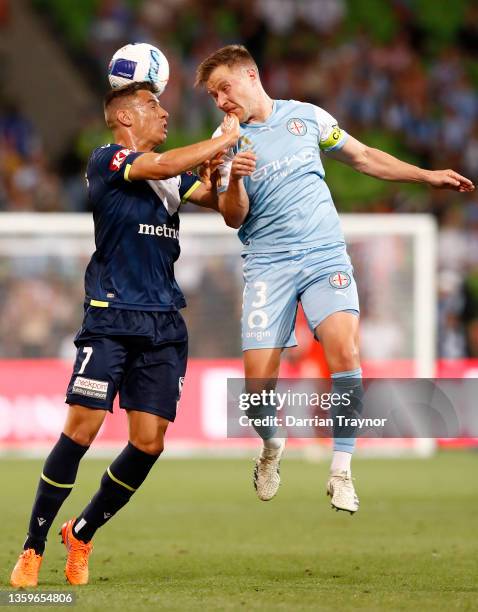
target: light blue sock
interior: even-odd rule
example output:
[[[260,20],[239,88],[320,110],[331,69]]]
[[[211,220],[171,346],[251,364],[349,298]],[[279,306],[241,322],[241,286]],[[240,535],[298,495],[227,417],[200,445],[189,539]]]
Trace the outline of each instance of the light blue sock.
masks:
[[[334,418],[338,415],[343,415],[347,417],[352,417],[361,413],[363,406],[363,398],[362,371],[359,367],[358,369],[335,373],[331,375],[333,381],[332,390],[333,393],[339,393],[343,398],[346,394],[350,400],[350,404],[341,404],[333,408],[333,414]],[[353,453],[355,448],[355,428],[350,426],[342,426],[341,428],[338,424],[334,426],[334,451],[339,451]]]
[[[256,418],[264,419],[269,416],[271,421],[277,415],[276,407],[270,404],[265,405],[261,404],[258,406],[250,406],[245,413],[249,418],[258,419]],[[254,425],[253,426],[257,434],[265,441],[274,438],[277,431],[277,426],[273,425]]]

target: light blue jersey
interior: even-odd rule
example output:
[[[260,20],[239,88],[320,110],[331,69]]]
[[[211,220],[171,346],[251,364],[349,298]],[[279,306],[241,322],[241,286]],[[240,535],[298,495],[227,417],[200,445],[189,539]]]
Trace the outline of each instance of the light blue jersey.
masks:
[[[239,237],[244,245],[244,253],[268,253],[345,243],[339,220],[329,189],[324,180],[325,173],[320,157],[320,151],[340,150],[349,136],[338,127],[336,120],[328,113],[317,106],[292,100],[274,100],[271,114],[265,123],[241,124],[241,136],[237,145],[229,151],[225,161],[219,169],[220,177],[218,193],[227,191],[232,159],[238,151],[253,150],[257,157],[257,167],[252,175],[243,179],[244,185],[249,198],[249,213],[239,231]]]
[[[257,157],[256,169],[252,175],[244,178],[243,183],[249,198],[249,212],[238,234],[243,243],[245,289],[243,296],[242,335],[243,350],[295,346],[296,342],[294,330],[297,305],[301,302],[311,330],[315,330],[325,318],[337,311],[359,312],[358,295],[337,212],[324,179],[325,175],[319,152],[341,149],[348,137],[329,113],[312,104],[295,101],[274,100],[272,113],[264,124],[241,124],[241,136],[237,145],[229,150],[224,163],[220,167],[219,193],[227,191],[233,157],[241,150],[253,150]]]

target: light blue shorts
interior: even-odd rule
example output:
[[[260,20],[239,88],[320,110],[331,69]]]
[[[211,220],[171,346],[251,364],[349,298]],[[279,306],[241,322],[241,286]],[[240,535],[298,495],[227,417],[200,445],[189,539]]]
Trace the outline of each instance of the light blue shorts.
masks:
[[[327,248],[320,247],[276,253],[254,254],[244,254],[244,288],[242,318],[242,350],[265,348],[291,347],[297,345],[294,329],[298,302],[302,304],[309,326],[312,331],[330,314],[340,311],[351,311],[359,315],[359,303],[357,289],[353,274],[353,269],[344,244]]]

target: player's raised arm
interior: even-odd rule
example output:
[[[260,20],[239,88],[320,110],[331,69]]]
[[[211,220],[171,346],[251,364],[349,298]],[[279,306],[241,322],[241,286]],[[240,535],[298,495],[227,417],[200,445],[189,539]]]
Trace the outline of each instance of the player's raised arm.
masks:
[[[179,175],[183,172],[199,165],[237,142],[239,135],[239,124],[236,116],[231,119],[228,115],[226,119],[230,122],[230,129],[224,132],[218,137],[168,151],[160,154],[152,152],[143,154],[135,159],[131,166],[128,177],[129,180],[164,179]]]
[[[427,184],[434,188],[449,189],[461,192],[469,192],[475,189],[474,184],[467,178],[450,169],[442,170],[427,170],[402,161],[391,155],[378,149],[369,147],[350,136],[342,147],[342,148],[328,152],[327,155],[352,167],[360,172],[379,179],[400,182],[419,182]]]

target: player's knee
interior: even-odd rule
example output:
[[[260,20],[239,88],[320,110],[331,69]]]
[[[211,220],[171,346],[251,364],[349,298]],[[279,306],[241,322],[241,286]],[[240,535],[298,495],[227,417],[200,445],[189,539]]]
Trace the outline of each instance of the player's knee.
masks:
[[[334,352],[332,360],[333,371],[347,371],[355,369],[359,366],[360,359],[359,358],[359,351],[358,344],[351,340],[339,344]]]
[[[92,430],[86,427],[77,426],[77,427],[69,429],[65,429],[63,433],[71,439],[78,444],[82,446],[90,446],[94,440],[96,436],[97,432],[96,430],[92,431]]]
[[[106,414],[106,410],[95,410],[83,406],[71,404],[70,405],[66,421],[63,429],[63,433],[79,445],[84,446],[90,446],[94,440],[104,420]]]
[[[164,448],[164,440],[163,436],[156,438],[150,438],[145,436],[141,436],[130,440],[133,445],[140,450],[151,455],[159,456],[163,452]]]

